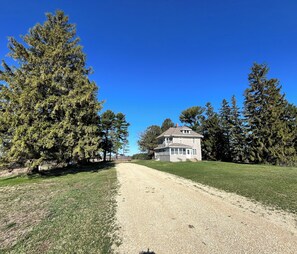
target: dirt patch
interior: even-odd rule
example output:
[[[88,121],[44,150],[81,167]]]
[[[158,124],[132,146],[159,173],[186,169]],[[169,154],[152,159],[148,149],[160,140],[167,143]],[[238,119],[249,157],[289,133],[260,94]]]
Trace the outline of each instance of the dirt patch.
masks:
[[[28,168],[16,168],[14,169],[9,169],[11,170],[6,169],[0,170],[0,177],[6,177],[25,174],[28,172]]]

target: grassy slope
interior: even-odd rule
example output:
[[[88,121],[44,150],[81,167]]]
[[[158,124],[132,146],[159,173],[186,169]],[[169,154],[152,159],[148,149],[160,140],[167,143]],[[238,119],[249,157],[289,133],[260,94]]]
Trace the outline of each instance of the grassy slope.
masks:
[[[167,172],[207,185],[230,192],[233,192],[261,202],[268,205],[274,206],[297,214],[297,167],[280,167],[264,165],[247,165],[230,163],[216,162],[200,162],[196,163],[192,162],[182,162],[176,163],[149,161],[138,161],[136,163]]]
[[[8,178],[0,179],[0,208],[1,212],[0,223],[0,252],[9,253],[112,253],[111,248],[112,244],[117,242],[116,236],[111,234],[117,229],[114,223],[115,208],[116,204],[114,199],[117,188],[116,172],[114,168],[109,170],[74,172],[57,177],[52,176],[43,178],[38,177],[32,179],[25,177]]]

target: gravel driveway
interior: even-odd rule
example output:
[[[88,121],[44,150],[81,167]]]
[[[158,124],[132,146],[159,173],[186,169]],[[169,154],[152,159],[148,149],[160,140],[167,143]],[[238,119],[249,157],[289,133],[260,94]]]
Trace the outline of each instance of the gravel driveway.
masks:
[[[122,244],[117,251],[122,254],[127,253],[137,253],[149,249],[157,254],[200,253],[283,253],[297,253],[297,234],[296,217],[290,214],[272,211],[235,194],[231,194],[208,187],[165,173],[139,165],[128,163],[117,164],[117,171],[120,188],[117,200],[118,204],[117,217],[120,228],[119,232],[122,239]]]

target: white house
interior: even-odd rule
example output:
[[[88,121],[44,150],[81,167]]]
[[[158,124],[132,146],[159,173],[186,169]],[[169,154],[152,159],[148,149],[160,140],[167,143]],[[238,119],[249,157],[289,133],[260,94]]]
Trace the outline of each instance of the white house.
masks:
[[[203,136],[195,132],[191,129],[187,127],[174,127],[170,128],[159,136],[158,137],[159,145],[155,149],[155,159],[161,161],[169,161],[174,162],[190,160],[199,161],[202,159],[201,152],[201,140]]]

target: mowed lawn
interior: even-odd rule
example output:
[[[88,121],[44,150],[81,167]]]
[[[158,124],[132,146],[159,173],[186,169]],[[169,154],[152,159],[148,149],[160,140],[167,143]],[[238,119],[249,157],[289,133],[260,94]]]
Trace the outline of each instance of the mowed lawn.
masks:
[[[25,176],[21,177],[0,178],[0,253],[112,253],[112,244],[118,244],[119,241],[114,233],[116,230],[115,219],[116,205],[115,196],[117,192],[117,180],[115,168],[109,166],[106,168],[98,164],[90,167],[79,168],[68,171],[57,171],[47,176],[29,178]]]
[[[297,167],[281,167],[266,165],[251,165],[217,162],[204,161],[200,162],[181,162],[175,163],[151,161],[136,161],[135,163],[170,173],[207,185],[230,192],[233,192],[238,194],[260,202],[266,205],[278,208],[297,214]]]

